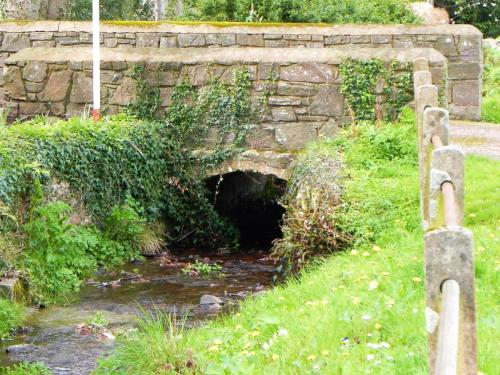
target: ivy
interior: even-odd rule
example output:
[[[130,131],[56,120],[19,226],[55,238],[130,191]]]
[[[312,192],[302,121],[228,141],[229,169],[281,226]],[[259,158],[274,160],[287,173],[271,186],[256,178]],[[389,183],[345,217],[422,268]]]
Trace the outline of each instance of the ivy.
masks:
[[[402,109],[411,99],[412,76],[408,66],[401,67],[397,61],[392,61],[387,69],[382,61],[378,59],[364,60],[358,60],[348,59],[340,64],[340,73],[343,80],[341,90],[345,97],[349,112],[354,121],[366,121],[385,120],[392,121],[396,120]],[[380,91],[379,87],[384,87]]]

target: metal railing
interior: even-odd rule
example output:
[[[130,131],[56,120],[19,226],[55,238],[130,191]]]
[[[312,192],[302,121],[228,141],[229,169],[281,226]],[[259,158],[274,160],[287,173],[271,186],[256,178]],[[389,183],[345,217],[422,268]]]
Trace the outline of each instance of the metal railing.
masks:
[[[477,375],[477,369],[473,248],[472,233],[463,227],[464,187],[464,155],[460,150],[448,144],[448,130],[449,116],[448,111],[438,106],[438,88],[433,84],[428,59],[416,59],[414,63],[414,84],[419,146],[420,191],[422,220],[425,233],[424,238],[426,282],[426,316],[429,347],[429,373],[434,375]]]

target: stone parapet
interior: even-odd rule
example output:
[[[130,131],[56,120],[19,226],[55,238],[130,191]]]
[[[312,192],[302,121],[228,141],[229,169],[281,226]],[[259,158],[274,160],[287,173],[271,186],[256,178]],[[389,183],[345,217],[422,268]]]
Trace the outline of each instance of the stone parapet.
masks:
[[[448,79],[448,98],[451,117],[466,119],[476,119],[480,118],[482,63],[482,33],[470,25],[353,25],[220,23],[172,22],[123,22],[103,22],[101,32],[101,43],[106,48],[220,48],[224,47],[291,48],[343,48],[351,51],[356,50],[386,48],[434,48],[448,59],[449,72],[443,72],[443,77]],[[31,22],[0,22],[0,67],[10,54],[29,47],[79,47],[89,45],[92,41],[91,22],[51,21],[35,21]],[[433,77],[440,79],[439,75],[433,72]],[[2,84],[0,77],[0,93]]]
[[[159,86],[163,111],[170,105],[173,88],[182,78],[188,78],[194,86],[203,86],[211,74],[231,84],[235,68],[246,67],[251,75],[253,97],[268,96],[267,112],[261,118],[260,125],[250,137],[250,147],[260,150],[299,150],[308,142],[323,136],[331,136],[344,124],[351,121],[340,89],[342,80],[339,74],[339,65],[346,59],[368,59],[377,58],[388,64],[397,59],[401,70],[407,69],[415,59],[423,57],[428,59],[430,67],[439,71],[446,71],[446,58],[433,49],[360,49],[349,51],[345,49],[313,49],[221,48],[206,49],[192,48],[159,49],[150,47],[133,49],[111,48],[102,48],[101,76],[102,106],[109,113],[116,113],[122,110],[136,97],[135,82],[130,76],[136,64],[143,64],[155,71],[151,83]],[[11,104],[11,115],[18,118],[29,117],[39,113],[46,113],[57,116],[81,114],[92,102],[92,57],[90,48],[27,48],[5,59],[4,78],[5,99]],[[385,100],[379,93],[382,104]]]

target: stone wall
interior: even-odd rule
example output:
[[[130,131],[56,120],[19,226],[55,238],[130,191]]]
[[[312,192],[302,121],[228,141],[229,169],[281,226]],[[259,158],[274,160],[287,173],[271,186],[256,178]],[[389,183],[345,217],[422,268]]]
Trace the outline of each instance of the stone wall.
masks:
[[[304,144],[322,135],[332,135],[341,124],[351,121],[340,90],[339,64],[347,58],[362,59],[378,58],[387,63],[397,60],[401,62],[401,69],[417,58],[424,56],[430,60],[431,68],[442,76],[446,69],[446,59],[438,52],[432,49],[363,49],[352,51],[341,49],[270,49],[262,48],[162,49],[152,48],[118,49],[102,48],[102,105],[110,113],[118,112],[135,99],[135,82],[131,77],[132,68],[138,63],[143,63],[159,71],[159,79],[153,79],[160,86],[163,110],[170,104],[173,86],[184,77],[188,77],[195,86],[203,86],[211,73],[231,84],[234,70],[239,66],[248,67],[253,85],[252,96],[259,97],[266,91],[270,93],[268,110],[252,139],[251,149],[293,150],[302,148]],[[92,102],[92,65],[90,48],[29,48],[12,55],[5,62],[4,79],[6,97],[12,107],[11,115],[19,118],[39,113],[46,113],[58,116],[79,114]]]
[[[468,119],[476,119],[480,118],[482,62],[482,34],[474,27],[467,25],[327,25],[262,24],[258,26],[234,23],[226,24],[218,24],[151,22],[111,22],[102,24],[101,44],[108,48],[210,48],[233,47],[300,48],[331,48],[353,50],[359,50],[369,48],[433,48],[442,53],[448,60],[448,93],[450,114],[454,117]],[[28,47],[45,47],[84,46],[92,43],[91,26],[90,22],[67,22],[45,21],[47,22],[0,23],[0,68],[4,60],[12,53]],[[2,81],[0,77],[0,97],[1,99]]]

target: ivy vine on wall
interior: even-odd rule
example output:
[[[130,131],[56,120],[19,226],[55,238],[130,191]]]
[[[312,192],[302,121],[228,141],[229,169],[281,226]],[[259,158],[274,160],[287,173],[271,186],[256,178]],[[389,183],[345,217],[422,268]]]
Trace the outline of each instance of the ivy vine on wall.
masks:
[[[341,91],[345,96],[347,106],[353,121],[366,121],[385,120],[392,121],[396,120],[404,106],[408,104],[412,97],[412,76],[408,65],[401,66],[398,61],[392,61],[387,67],[380,59],[362,60],[346,59],[340,66],[340,73],[342,80]]]

